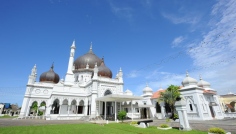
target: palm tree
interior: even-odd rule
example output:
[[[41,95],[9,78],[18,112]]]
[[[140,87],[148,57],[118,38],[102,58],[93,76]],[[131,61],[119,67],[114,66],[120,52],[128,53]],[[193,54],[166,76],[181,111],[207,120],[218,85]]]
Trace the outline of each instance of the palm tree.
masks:
[[[164,102],[170,107],[171,111],[171,117],[169,118],[173,118],[174,116],[175,111],[175,107],[174,105],[176,101],[176,99],[180,98],[179,86],[171,85],[166,89],[166,91],[165,92],[161,92],[161,94],[159,100],[160,102]]]

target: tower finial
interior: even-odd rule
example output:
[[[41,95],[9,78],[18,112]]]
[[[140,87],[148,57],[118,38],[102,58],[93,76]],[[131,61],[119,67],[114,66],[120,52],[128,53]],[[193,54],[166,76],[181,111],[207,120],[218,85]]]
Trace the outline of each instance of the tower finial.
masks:
[[[200,73],[199,78],[201,81],[202,79],[202,77]]]
[[[54,67],[54,63],[53,61],[51,68],[53,71]]]
[[[92,41],[90,44],[90,50],[92,50]]]
[[[188,77],[189,76],[188,71],[187,69],[186,71],[186,77]]]

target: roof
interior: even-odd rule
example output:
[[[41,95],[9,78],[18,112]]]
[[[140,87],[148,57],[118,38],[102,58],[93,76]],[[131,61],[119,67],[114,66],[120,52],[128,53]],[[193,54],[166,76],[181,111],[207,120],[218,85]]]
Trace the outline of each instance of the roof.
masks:
[[[226,104],[227,107],[231,109],[233,109],[233,108],[230,104]]]
[[[96,101],[113,101],[122,102],[126,101],[139,100],[143,99],[143,97],[138,96],[124,95],[115,94],[111,94],[109,95],[97,98],[96,97]]]
[[[161,89],[159,90],[154,93],[153,94],[151,98],[154,99],[159,98],[161,94],[161,92],[165,92],[165,90]]]
[[[203,90],[203,94],[216,94],[216,92],[211,90]]]

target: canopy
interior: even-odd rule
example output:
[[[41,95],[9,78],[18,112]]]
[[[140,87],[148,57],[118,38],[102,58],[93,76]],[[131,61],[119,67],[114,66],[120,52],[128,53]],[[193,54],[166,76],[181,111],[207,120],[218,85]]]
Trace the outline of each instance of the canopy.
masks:
[[[143,98],[144,97],[137,96],[125,95],[115,94],[111,94],[109,95],[97,98],[96,97],[96,101],[107,101],[107,102],[111,101],[122,102],[127,101],[138,100],[142,100]]]

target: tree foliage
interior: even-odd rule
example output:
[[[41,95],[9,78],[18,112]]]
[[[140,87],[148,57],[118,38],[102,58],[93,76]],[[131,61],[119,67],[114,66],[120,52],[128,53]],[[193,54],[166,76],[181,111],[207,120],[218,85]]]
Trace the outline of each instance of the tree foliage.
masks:
[[[122,120],[123,123],[124,118],[125,118],[127,113],[125,112],[127,111],[120,111],[118,114],[118,119],[121,120]]]
[[[161,102],[165,102],[170,107],[171,111],[171,118],[174,118],[175,111],[175,107],[174,105],[176,101],[176,99],[180,97],[179,86],[171,85],[166,89],[166,91],[165,92],[161,92],[161,94],[159,100]]]

